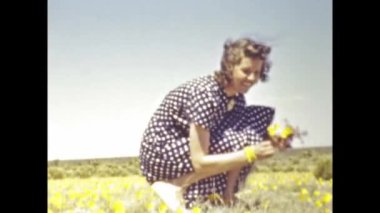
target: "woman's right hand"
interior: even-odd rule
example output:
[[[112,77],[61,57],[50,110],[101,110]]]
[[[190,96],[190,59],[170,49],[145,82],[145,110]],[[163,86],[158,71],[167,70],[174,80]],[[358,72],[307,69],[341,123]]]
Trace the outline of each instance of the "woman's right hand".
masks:
[[[276,150],[275,149],[273,146],[271,141],[269,139],[258,144],[252,146],[258,159],[262,159],[270,157],[274,154]]]

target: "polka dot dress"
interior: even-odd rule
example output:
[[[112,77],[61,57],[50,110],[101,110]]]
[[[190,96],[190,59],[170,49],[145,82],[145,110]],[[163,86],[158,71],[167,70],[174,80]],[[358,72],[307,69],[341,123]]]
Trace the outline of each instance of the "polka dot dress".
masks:
[[[177,178],[183,175],[194,171],[190,160],[189,137],[189,127],[191,122],[210,130],[210,145],[209,150],[210,154],[225,153],[237,151],[242,149],[246,146],[258,143],[262,141],[266,133],[266,129],[272,121],[274,114],[274,109],[269,107],[261,106],[246,106],[245,99],[242,93],[232,97],[228,97],[211,75],[195,79],[185,83],[170,92],[164,99],[161,104],[152,117],[147,128],[144,132],[140,150],[140,167],[149,184],[159,180],[167,180]],[[213,193],[217,193],[222,195],[226,186],[226,173],[222,173],[217,175],[203,179],[200,181],[189,186],[184,195],[187,208],[191,208],[195,200],[201,199]],[[244,166],[240,173],[239,182],[243,184],[252,166]],[[230,103],[234,103],[233,109],[229,109]],[[235,191],[236,192],[240,184],[237,184]]]

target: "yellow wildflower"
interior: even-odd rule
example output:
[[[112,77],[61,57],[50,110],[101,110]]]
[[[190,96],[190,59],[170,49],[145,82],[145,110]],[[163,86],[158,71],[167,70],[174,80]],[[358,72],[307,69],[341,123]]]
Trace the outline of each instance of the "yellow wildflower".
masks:
[[[140,190],[136,192],[136,196],[137,200],[141,200],[144,194],[144,191]]]
[[[178,208],[176,212],[177,213],[184,213],[183,209],[182,208]]]
[[[315,206],[319,208],[321,208],[323,205],[321,201],[320,200],[316,200],[318,201],[315,201]]]
[[[59,192],[58,192],[52,196],[49,201],[49,203],[50,203],[57,208],[60,209],[62,208],[63,201],[62,194]]]
[[[320,178],[318,179],[319,185],[323,185],[324,182],[322,178]]]
[[[300,194],[303,195],[309,195],[309,193],[307,189],[305,188],[303,188],[300,190]]]
[[[94,200],[90,200],[88,203],[88,207],[92,208],[95,207],[95,203]]]
[[[155,207],[154,206],[152,202],[150,202],[146,204],[146,208],[149,210],[151,210]]]
[[[299,195],[299,199],[302,201],[310,201],[309,193],[307,189],[306,188],[302,188],[300,193]]]
[[[115,201],[112,206],[112,210],[113,209],[115,213],[123,213],[125,212],[124,205],[122,201]]]
[[[159,207],[159,213],[163,213],[167,211],[167,205],[165,203],[161,203]]]
[[[288,127],[285,127],[283,131],[281,133],[280,137],[284,139],[286,139],[289,135],[293,134],[293,129],[291,127],[287,126]]]
[[[332,199],[332,195],[329,193],[327,193],[323,196],[322,201],[325,205],[326,204],[329,203]]]
[[[271,125],[267,128],[267,130],[269,135],[273,137],[276,133],[279,128],[279,125],[277,124],[273,124]]]
[[[130,184],[128,183],[126,183],[123,185],[124,189],[128,189],[130,186]]]
[[[201,213],[201,209],[199,207],[195,207],[192,209],[192,213]]]

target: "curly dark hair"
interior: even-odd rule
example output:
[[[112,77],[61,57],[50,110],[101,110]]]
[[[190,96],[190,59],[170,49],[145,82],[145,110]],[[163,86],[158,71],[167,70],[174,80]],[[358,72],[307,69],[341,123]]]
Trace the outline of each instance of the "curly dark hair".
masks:
[[[250,38],[242,38],[235,41],[229,39],[225,42],[224,47],[224,51],[221,62],[221,70],[215,71],[214,76],[218,83],[224,87],[231,81],[232,77],[232,73],[234,66],[240,64],[243,57],[258,58],[264,60],[263,68],[260,73],[260,80],[264,82],[268,80],[268,74],[271,66],[271,62],[269,61],[268,56],[271,51],[271,48],[261,42],[255,41]]]

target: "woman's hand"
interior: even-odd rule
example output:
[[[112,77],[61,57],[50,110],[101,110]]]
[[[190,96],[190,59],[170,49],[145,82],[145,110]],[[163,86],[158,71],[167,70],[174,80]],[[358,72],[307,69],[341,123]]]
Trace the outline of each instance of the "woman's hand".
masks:
[[[262,159],[267,158],[271,156],[275,153],[275,149],[270,140],[266,140],[256,145],[252,145],[253,148],[258,159]]]
[[[291,142],[293,139],[293,135],[290,136],[286,138],[284,138],[277,136],[273,136],[269,139],[271,142],[272,146],[276,149],[280,151],[282,151],[288,148],[291,148]]]
[[[278,124],[271,124],[267,129],[268,135],[270,140],[272,144],[277,150],[282,151],[288,148],[291,148],[291,143],[295,135],[301,136],[300,135],[298,128],[298,126],[295,130],[291,125],[287,124],[284,126],[282,126]]]

